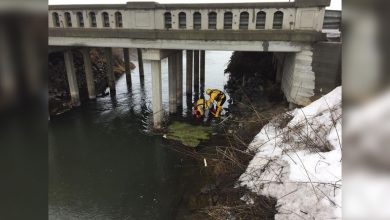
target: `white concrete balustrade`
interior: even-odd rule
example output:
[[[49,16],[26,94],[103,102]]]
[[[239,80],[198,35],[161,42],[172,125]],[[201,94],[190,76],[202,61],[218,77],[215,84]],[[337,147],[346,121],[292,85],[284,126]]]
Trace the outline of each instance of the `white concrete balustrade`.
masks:
[[[61,6],[49,6],[49,27],[52,28],[116,28],[129,29],[184,30],[194,30],[194,14],[199,12],[201,16],[200,20],[201,26],[200,30],[209,30],[209,13],[216,13],[216,30],[223,30],[226,23],[224,17],[225,13],[233,13],[232,30],[240,30],[240,24],[246,23],[243,19],[242,13],[248,13],[249,15],[247,26],[247,30],[271,30],[275,29],[275,13],[282,15],[282,21],[281,28],[276,29],[289,30],[310,30],[321,31],[325,12],[325,7],[298,7],[293,3],[287,3],[275,8],[271,7],[274,3],[269,3],[270,5],[263,3],[248,5],[238,3],[234,4],[167,4],[163,5],[152,2],[147,2],[150,4],[136,3],[131,7],[128,7],[129,3],[121,5],[83,5],[70,7],[65,5]],[[265,12],[265,24],[264,28],[256,24],[260,12]],[[179,13],[185,14],[185,28],[179,28]],[[164,14],[168,12],[171,16],[169,28],[167,28]],[[95,13],[96,19],[96,27],[92,26],[90,13]],[[67,25],[65,13],[70,13],[72,26]],[[80,19],[76,14],[81,12],[84,22],[84,26],[80,27]],[[104,13],[108,13],[108,20],[109,26],[104,26]],[[119,25],[118,16],[120,16],[122,25]],[[152,3],[154,7],[149,6]]]

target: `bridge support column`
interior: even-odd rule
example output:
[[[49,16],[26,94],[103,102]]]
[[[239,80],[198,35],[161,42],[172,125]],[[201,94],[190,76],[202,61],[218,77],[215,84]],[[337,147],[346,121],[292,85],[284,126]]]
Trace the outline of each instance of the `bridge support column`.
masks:
[[[162,96],[162,92],[161,71],[161,61],[159,60],[152,60],[151,62],[152,82],[152,100],[153,120],[154,128],[158,129],[161,128],[161,125],[163,117]]]
[[[312,60],[313,52],[311,46],[307,46],[300,52],[287,54],[285,57],[284,62],[282,81],[282,89],[289,103],[305,106],[311,103],[310,97],[314,96],[315,82],[315,75],[312,69]]]
[[[176,113],[177,111],[177,92],[176,65],[176,54],[173,54],[168,57],[168,71],[169,91],[169,112],[172,113]]]
[[[194,53],[194,88],[195,98],[196,100],[199,96],[199,50],[195,50]]]
[[[89,99],[96,99],[96,97],[95,84],[92,70],[92,66],[90,57],[89,48],[85,47],[81,50],[83,56],[84,66],[86,76],[86,80],[88,92]]]
[[[201,97],[205,98],[204,97],[205,83],[205,51],[203,50],[201,50],[200,55],[200,91]]]
[[[112,49],[110,48],[104,48],[105,52],[104,53],[107,66],[107,71],[108,83],[110,90],[110,95],[114,95],[116,94],[115,81],[115,76],[113,70],[113,62]]]
[[[80,106],[79,90],[77,82],[76,73],[74,65],[74,61],[72,52],[70,49],[64,52],[65,69],[66,67],[67,76],[71,98],[71,102],[73,106]]]
[[[187,50],[186,53],[186,95],[192,97],[192,86],[193,62],[193,51],[191,50]]]
[[[126,77],[126,81],[127,85],[131,87],[131,78],[130,61],[129,52],[129,48],[123,48],[124,57],[125,71]]]
[[[182,109],[183,105],[183,54],[182,50],[179,50],[176,54],[176,72],[177,76],[176,80],[177,84],[176,86],[177,90],[177,107]]]
[[[137,48],[138,61],[139,75],[141,81],[143,81],[144,77],[144,68],[143,63],[142,50],[139,48]]]
[[[274,52],[273,54],[273,58],[275,66],[276,74],[275,79],[277,83],[281,83],[282,78],[283,74],[284,61],[286,54],[287,53]]]

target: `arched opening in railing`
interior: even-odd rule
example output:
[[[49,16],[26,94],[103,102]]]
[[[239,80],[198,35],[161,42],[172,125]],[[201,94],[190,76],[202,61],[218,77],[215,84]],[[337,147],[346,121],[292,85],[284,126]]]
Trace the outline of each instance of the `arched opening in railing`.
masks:
[[[224,15],[224,29],[232,29],[232,24],[233,16],[232,12],[225,12]]]
[[[273,29],[282,29],[283,25],[283,14],[284,16],[283,12],[279,11],[278,11],[274,13],[273,24]]]
[[[65,19],[66,27],[72,27],[72,21],[71,16],[69,12],[65,12],[64,16],[65,14]]]
[[[77,15],[77,21],[78,27],[84,27],[84,20],[82,12],[77,12],[76,17]]]
[[[90,26],[93,27],[97,27],[96,16],[95,12],[90,12],[89,15]]]
[[[249,19],[249,13],[244,11],[245,12],[241,12],[240,15],[239,29],[248,29]]]
[[[265,29],[266,15],[267,14],[263,11],[261,11],[257,13],[256,20],[256,29]]]
[[[167,30],[168,29],[172,28],[172,17],[170,12],[166,12],[165,14],[164,12],[164,26]]]
[[[193,25],[194,29],[198,30],[201,29],[201,14],[199,12],[195,12],[193,15]]]
[[[217,13],[215,12],[210,12],[208,15],[208,29],[216,29],[217,23]]]
[[[55,13],[52,13],[53,25],[55,27],[60,27],[60,23],[59,16],[57,12],[53,12]]]
[[[109,16],[107,12],[104,12],[102,13],[103,27],[110,27],[110,25]]]
[[[179,28],[181,29],[185,29],[186,27],[186,13],[184,12],[180,12],[179,15]]]
[[[116,27],[123,27],[122,16],[123,15],[119,12],[116,12],[115,15],[115,23]]]

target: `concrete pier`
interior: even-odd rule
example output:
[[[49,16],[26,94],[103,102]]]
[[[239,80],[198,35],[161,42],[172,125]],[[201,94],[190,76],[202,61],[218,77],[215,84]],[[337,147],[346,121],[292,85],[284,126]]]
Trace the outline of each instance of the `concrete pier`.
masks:
[[[142,50],[139,48],[137,48],[138,62],[139,75],[141,80],[142,82],[144,78],[144,68],[143,63]]]
[[[176,78],[177,86],[176,84],[177,92],[177,106],[179,109],[183,107],[183,54],[182,50],[179,50],[176,54]]]
[[[154,128],[158,129],[161,128],[161,125],[163,117],[162,96],[162,92],[161,71],[161,61],[159,60],[152,60],[151,62],[152,82],[152,100],[153,120]]]
[[[199,50],[195,50],[194,53],[194,83],[193,81],[194,85],[194,90],[195,96],[199,95]]]
[[[90,57],[89,48],[85,47],[81,50],[83,56],[84,66],[86,76],[86,80],[88,92],[88,95],[89,99],[96,99],[96,97],[95,84],[92,70],[92,66]]]
[[[130,61],[129,52],[129,48],[123,48],[124,57],[125,71],[126,77],[126,81],[127,85],[131,87],[131,78]]]
[[[206,51],[202,50],[200,52],[200,96],[203,97],[204,97],[205,83],[205,52]]]
[[[177,92],[176,65],[176,54],[173,54],[168,57],[168,71],[169,91],[169,112],[172,113],[176,113],[177,111]]]
[[[193,50],[186,50],[186,95],[191,97],[192,95],[192,87],[193,63]]]
[[[74,65],[74,61],[72,52],[70,49],[64,52],[64,58],[67,75],[68,83],[69,85],[69,89],[71,97],[71,102],[73,106],[80,106],[79,88],[78,87],[75,69]]]
[[[107,71],[108,83],[110,90],[110,95],[115,95],[116,93],[115,82],[115,78],[113,70],[113,62],[112,49],[110,48],[105,48],[104,51],[105,59],[107,63]]]

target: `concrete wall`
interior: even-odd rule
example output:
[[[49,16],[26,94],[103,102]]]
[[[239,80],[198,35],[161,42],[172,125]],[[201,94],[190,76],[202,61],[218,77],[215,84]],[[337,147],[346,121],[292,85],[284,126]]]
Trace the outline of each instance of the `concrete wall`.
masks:
[[[320,96],[326,94],[341,84],[341,59],[342,61],[341,52],[342,44],[339,42],[320,42],[313,45],[314,56],[313,54],[313,62],[312,66],[315,73],[315,95]]]

